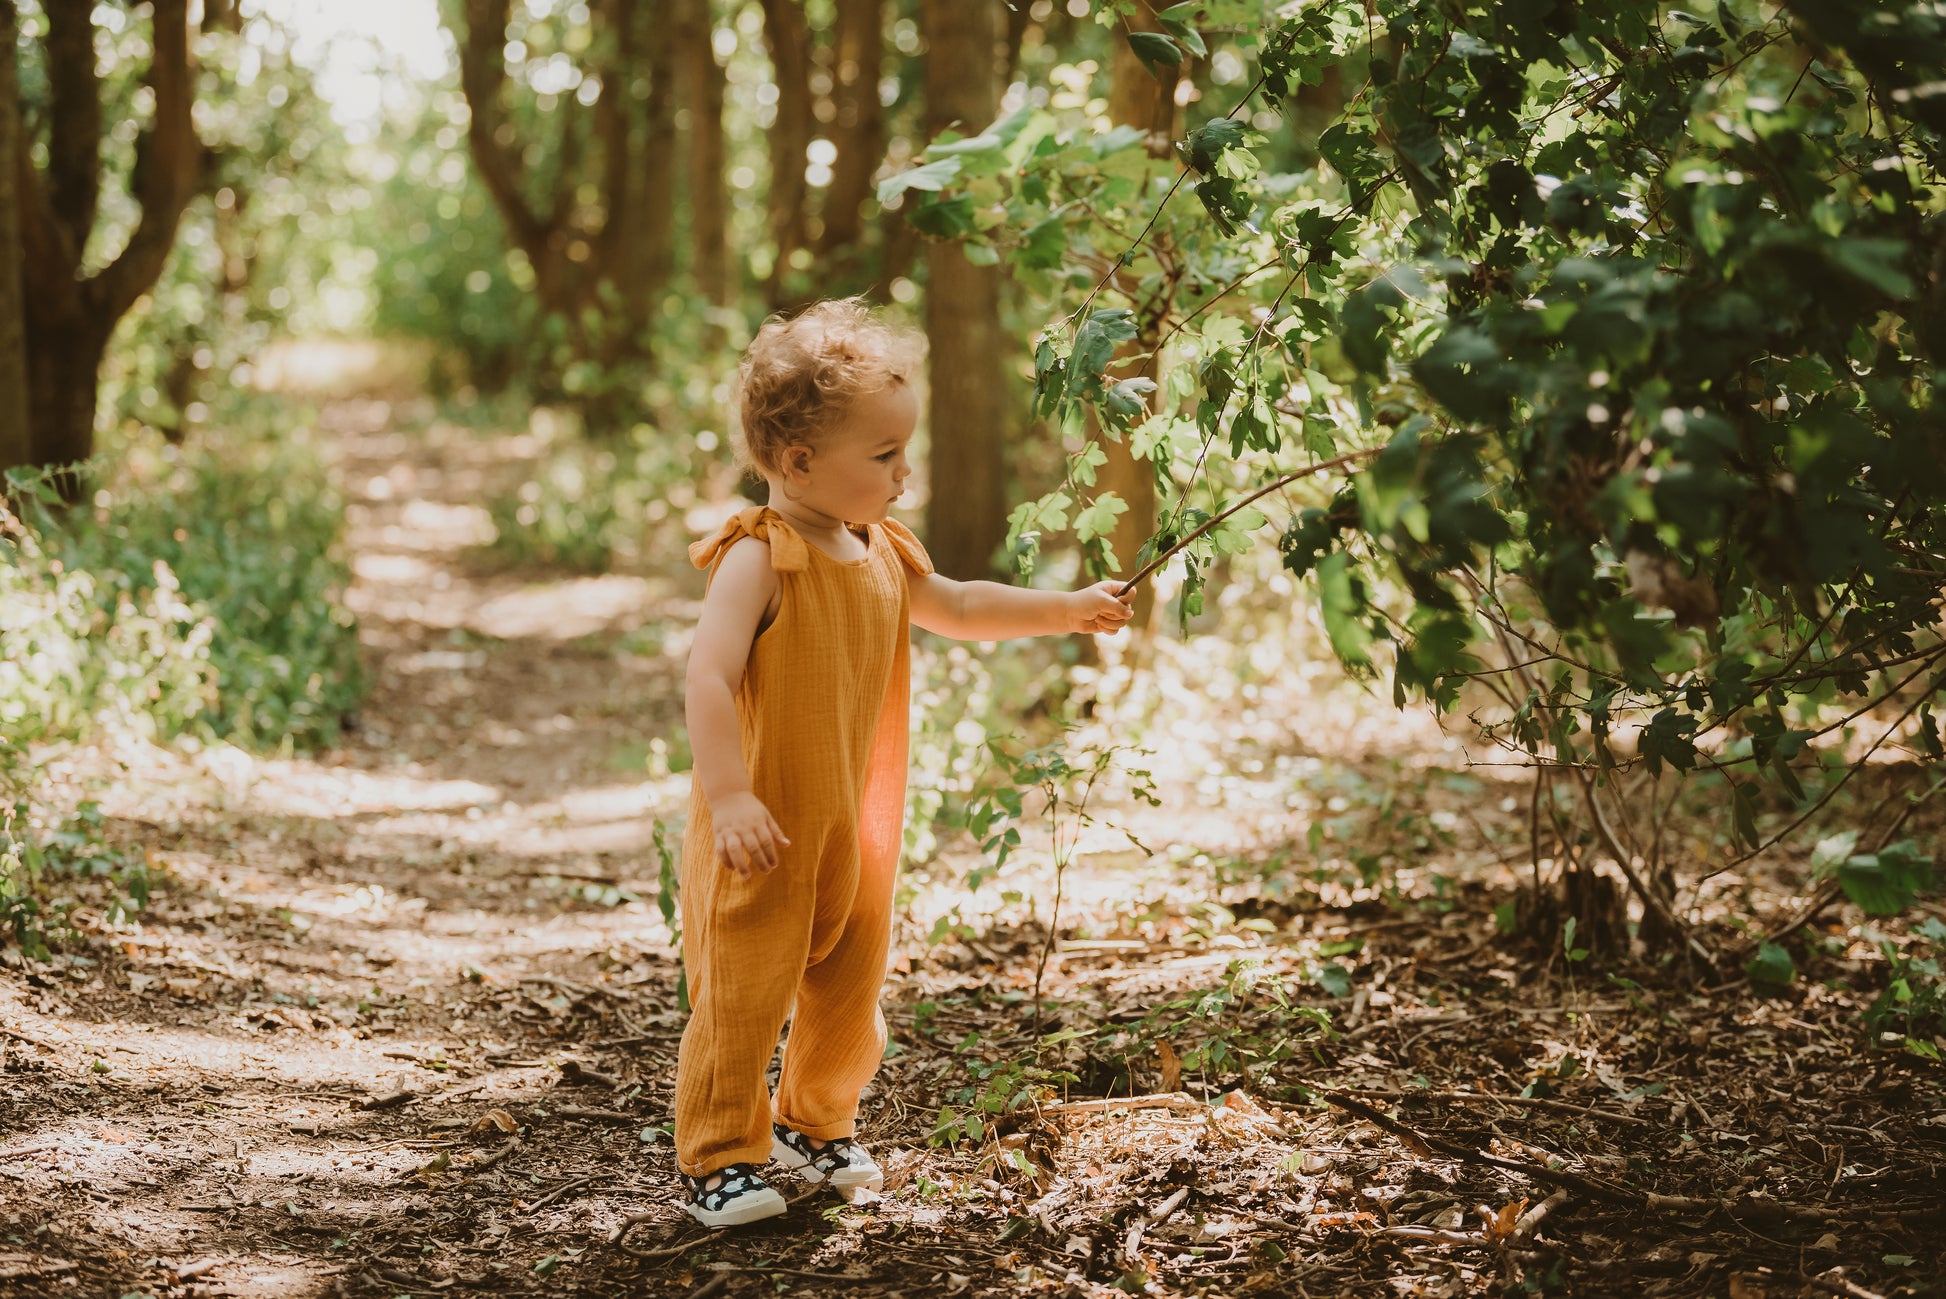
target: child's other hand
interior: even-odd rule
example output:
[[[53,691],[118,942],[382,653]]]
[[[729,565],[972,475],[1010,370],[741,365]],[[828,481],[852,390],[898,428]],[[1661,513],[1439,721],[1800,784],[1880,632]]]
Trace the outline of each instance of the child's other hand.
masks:
[[[729,796],[711,808],[717,855],[722,864],[740,877],[750,877],[754,871],[770,872],[779,864],[781,849],[790,842],[763,803],[752,793],[745,792]]]
[[[1132,616],[1133,591],[1123,595],[1118,594],[1123,584],[1120,580],[1107,580],[1073,592],[1070,597],[1075,621],[1072,629],[1077,632],[1111,634],[1119,632]]]

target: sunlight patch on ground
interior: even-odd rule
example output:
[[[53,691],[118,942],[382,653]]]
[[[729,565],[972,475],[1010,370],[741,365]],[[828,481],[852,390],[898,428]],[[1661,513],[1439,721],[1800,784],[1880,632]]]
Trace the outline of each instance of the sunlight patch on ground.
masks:
[[[405,536],[421,549],[452,551],[489,543],[496,533],[490,515],[485,506],[420,499],[409,500],[401,512],[399,526]]]
[[[582,825],[561,829],[529,828],[499,843],[500,850],[509,855],[521,857],[565,857],[577,855],[621,854],[644,863],[652,845],[652,824],[647,819],[631,819],[607,823]],[[645,864],[639,870],[652,876],[654,868]]]
[[[480,606],[470,623],[476,631],[505,639],[525,638],[569,640],[641,621],[650,615],[655,606],[655,592],[650,583],[640,577],[614,574],[530,586],[492,598]]]
[[[417,623],[439,630],[462,630],[503,640],[571,641],[596,634],[633,629],[653,617],[665,592],[656,585],[638,576],[615,574],[528,584],[494,593],[490,586],[453,584],[441,590],[436,582],[418,584],[393,563],[368,561],[358,572],[364,584],[354,587],[349,601],[356,614],[383,623]]]
[[[360,554],[354,559],[353,572],[358,579],[371,582],[393,582],[400,583],[426,581],[438,570],[426,560],[407,554],[368,551]]]
[[[302,761],[272,761],[261,764],[251,791],[252,807],[267,813],[325,819],[381,813],[416,812],[462,812],[470,808],[498,808],[504,796],[497,787],[468,780],[425,779],[405,773],[375,773]]]

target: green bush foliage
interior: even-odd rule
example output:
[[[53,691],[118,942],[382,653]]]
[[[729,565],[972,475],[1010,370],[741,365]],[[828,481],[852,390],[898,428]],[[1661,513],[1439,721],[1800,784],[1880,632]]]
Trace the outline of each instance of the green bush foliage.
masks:
[[[79,739],[101,730],[116,729],[162,737],[178,733],[209,708],[214,695],[210,619],[184,598],[175,569],[162,557],[151,557],[138,587],[117,571],[102,572],[76,563],[59,538],[49,539],[8,512],[0,514],[0,729],[0,774],[17,776],[26,769],[28,745]],[[44,506],[44,481],[15,477],[15,492]]]
[[[1141,132],[1026,104],[973,137],[945,136],[879,191],[926,234],[961,240],[980,261],[1007,260],[1057,319],[1036,350],[1038,408],[1079,446],[1059,487],[1015,512],[1010,542],[1025,566],[1046,537],[1070,533],[1098,561],[1180,559],[1186,618],[1214,561],[1274,536],[1286,569],[1312,583],[1334,650],[1349,669],[1478,720],[1481,738],[1535,767],[1550,810],[1558,786],[1666,934],[1683,934],[1673,863],[1638,796],[1665,772],[1694,776],[1727,813],[1685,863],[1699,874],[1727,871],[1810,819],[1858,768],[1855,757],[1825,765],[1819,744],[1889,704],[1868,732],[1872,750],[1896,738],[1933,763],[1943,756],[1933,701],[1946,674],[1938,617],[1946,537],[1938,203],[1946,115],[1908,70],[1946,60],[1946,32],[1919,6],[1724,2],[1703,16],[1637,0],[1605,6],[1471,7],[1421,0],[1281,6],[1215,1],[1173,6],[1137,52],[1161,72],[1207,36],[1256,66],[1175,145],[1183,170],[1155,161]],[[1096,487],[1101,448],[1077,435],[1094,426],[1150,463],[1163,500],[1158,531],[1140,556],[1108,556],[1105,537],[1124,503]],[[1329,79],[1343,90],[1309,146],[1273,151],[1261,130]],[[1115,0],[1096,11],[1111,26],[1137,9]],[[1162,351],[1160,384],[1138,371]]]
[[[0,815],[0,935],[9,931],[25,954],[45,959],[49,925],[56,926],[79,898],[68,890],[89,880],[106,884],[110,892],[105,918],[116,921],[146,906],[151,885],[146,862],[138,853],[112,846],[106,842],[102,812],[95,802],[83,802],[70,817],[51,826],[38,824],[28,799],[19,798]]]
[[[132,458],[133,481],[102,480],[90,508],[61,514],[45,482],[36,486],[34,517],[42,548],[58,572],[82,574],[104,635],[119,623],[124,609],[138,611],[164,598],[178,615],[208,626],[197,635],[211,678],[202,708],[151,715],[164,736],[189,729],[250,748],[314,748],[332,741],[364,690],[354,620],[342,601],[351,575],[340,541],[344,508],[314,454],[302,442],[265,439],[165,450],[146,465]]]

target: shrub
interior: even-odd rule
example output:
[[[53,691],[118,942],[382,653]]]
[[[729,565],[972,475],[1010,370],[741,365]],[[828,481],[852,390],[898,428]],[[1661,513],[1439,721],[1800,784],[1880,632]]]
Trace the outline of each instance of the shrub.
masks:
[[[253,748],[314,747],[332,742],[364,691],[354,620],[342,601],[351,573],[340,543],[343,508],[313,451],[300,439],[134,453],[114,482],[96,470],[93,509],[57,514],[44,482],[34,486],[29,514],[53,573],[76,576],[105,636],[143,637],[157,654],[169,635],[154,623],[164,616],[208,622],[201,637],[211,683],[201,706],[187,713],[175,708],[148,708],[153,731],[167,737],[188,729]],[[152,610],[146,623],[127,624],[128,611]]]
[[[50,826],[38,823],[26,798],[20,798],[9,808],[0,809],[0,925],[10,930],[24,952],[43,959],[48,955],[43,915],[59,920],[77,899],[66,895],[47,896],[47,889],[61,882],[91,880],[107,882],[111,891],[106,917],[116,921],[146,905],[150,887],[146,861],[140,856],[106,843],[104,822],[98,803],[82,802],[73,815]]]

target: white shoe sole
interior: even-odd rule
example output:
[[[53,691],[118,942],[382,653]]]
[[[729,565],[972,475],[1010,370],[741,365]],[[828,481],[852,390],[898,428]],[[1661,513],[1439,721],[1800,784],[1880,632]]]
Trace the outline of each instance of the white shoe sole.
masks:
[[[788,1206],[782,1195],[772,1187],[735,1197],[724,1209],[713,1211],[694,1204],[685,1204],[684,1208],[693,1218],[705,1226],[714,1229],[729,1227],[759,1221],[784,1214]]]
[[[842,1194],[858,1190],[881,1191],[883,1186],[883,1171],[875,1166],[868,1169],[844,1168],[827,1175],[780,1139],[773,1136],[772,1160],[810,1183],[828,1183]]]

